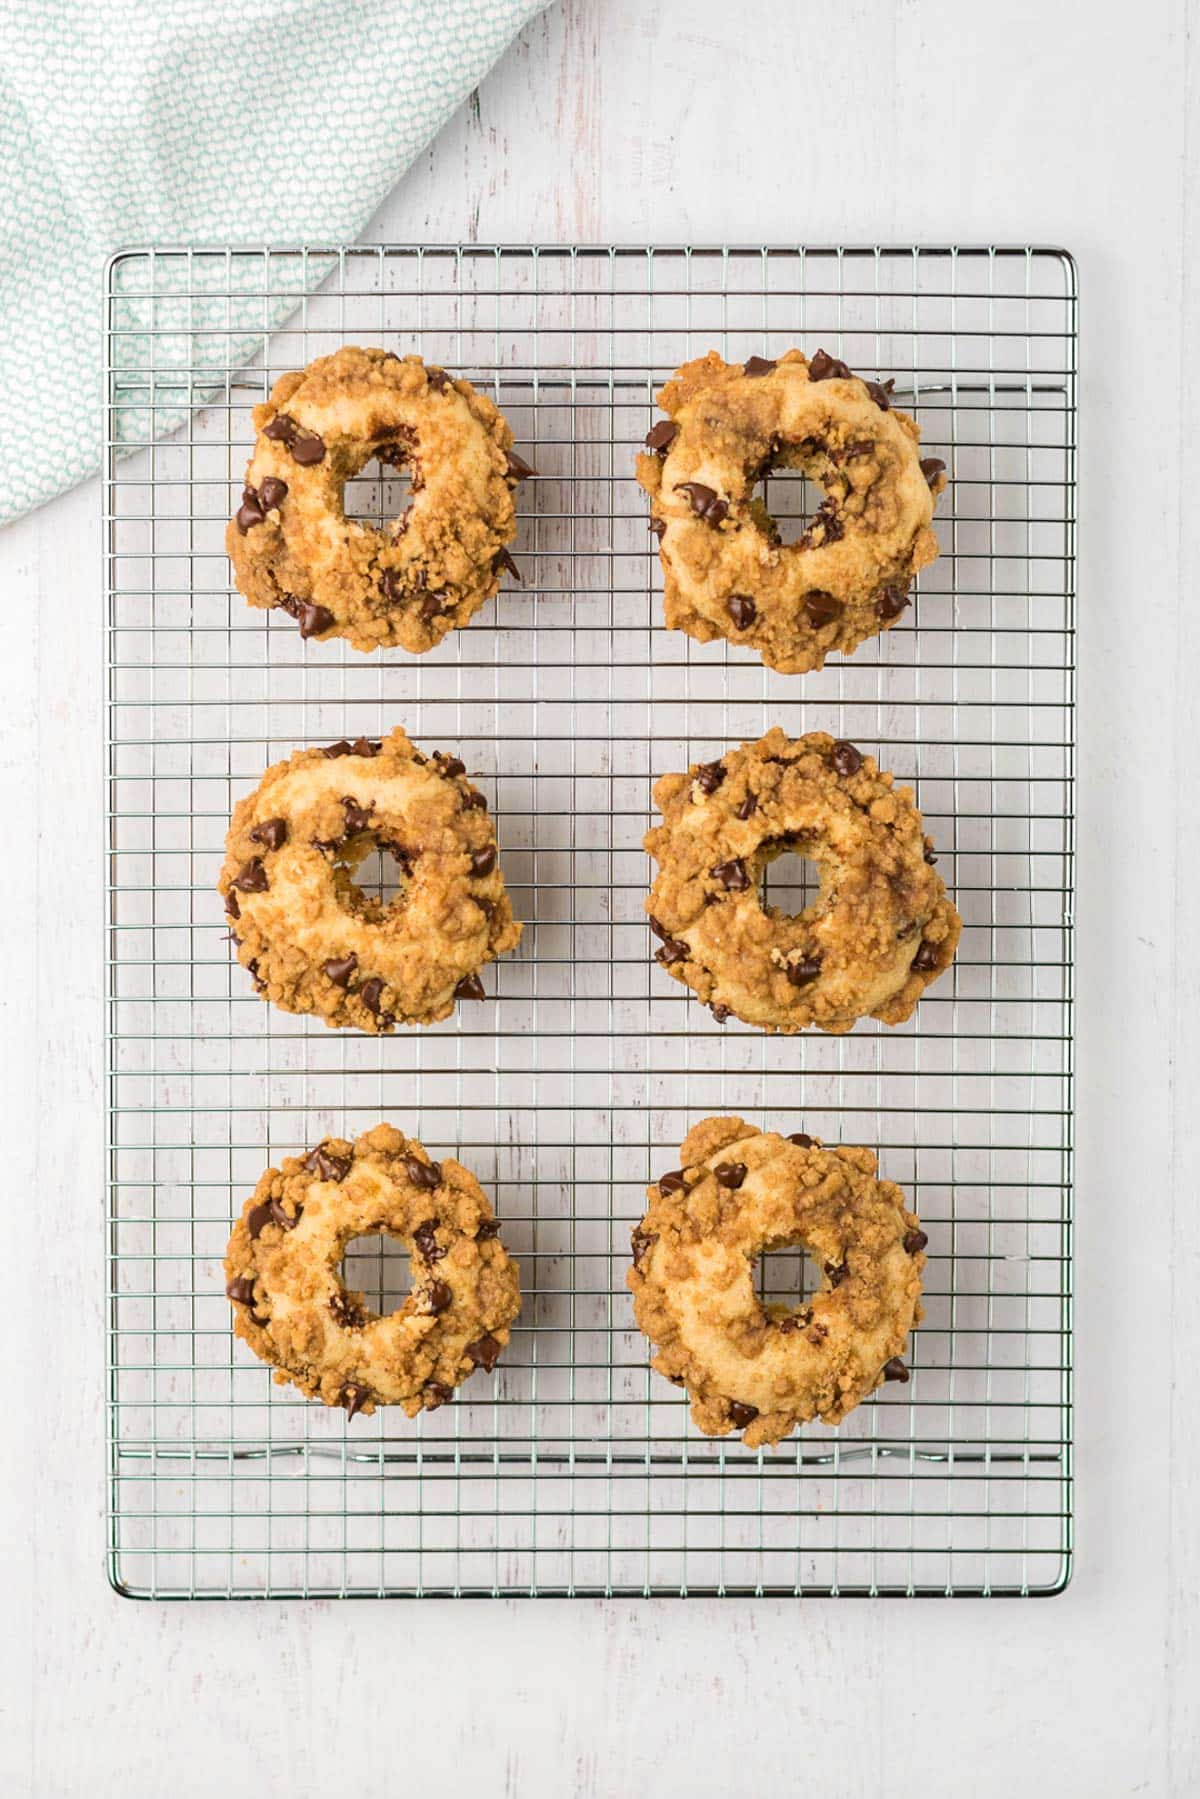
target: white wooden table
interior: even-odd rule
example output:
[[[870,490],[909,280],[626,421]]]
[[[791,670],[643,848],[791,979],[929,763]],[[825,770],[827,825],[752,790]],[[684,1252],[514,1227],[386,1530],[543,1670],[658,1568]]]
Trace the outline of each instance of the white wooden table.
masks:
[[[245,1784],[260,1796],[372,1787],[522,1796],[782,1794],[812,1784],[837,1795],[1200,1793],[1200,1454],[1194,1379],[1200,1355],[1196,974],[1186,933],[1200,923],[1198,838],[1185,784],[1198,733],[1200,507],[1182,500],[1200,460],[1185,429],[1200,332],[1200,52],[1185,0],[995,7],[971,0],[847,0],[841,8],[671,0],[655,13],[622,0],[566,0],[533,26],[395,193],[369,230],[371,240],[1062,242],[1078,256],[1083,298],[1081,423],[1077,1569],[1067,1594],[1045,1603],[768,1602],[137,1606],[115,1599],[104,1582],[99,868],[99,498],[93,483],[0,534],[7,971],[3,1036],[9,1262],[2,1330],[10,1384],[0,1481],[3,1705],[0,1787],[6,1794],[200,1798]]]

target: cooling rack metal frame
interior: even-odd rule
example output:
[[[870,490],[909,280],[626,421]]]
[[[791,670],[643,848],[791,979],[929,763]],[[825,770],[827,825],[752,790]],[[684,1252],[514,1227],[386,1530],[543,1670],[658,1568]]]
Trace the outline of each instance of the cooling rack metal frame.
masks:
[[[112,260],[106,288],[105,653],[107,674],[109,1574],[120,1593],[157,1598],[332,1595],[1051,1594],[1067,1584],[1072,1546],[1071,1139],[1077,287],[1070,256],[1039,247],[133,249]],[[795,343],[887,376],[952,475],[936,521],[942,552],[900,627],[814,676],[778,677],[728,645],[700,646],[662,627],[659,571],[632,465],[662,379],[694,354],[776,354]],[[652,779],[776,724],[849,736],[913,784],[966,924],[959,960],[905,1027],[780,1039],[714,1020],[656,967],[642,912]],[[629,1229],[690,1124],[716,1111],[871,1146],[913,1197],[930,1237],[926,1321],[913,1339],[911,1384],[887,1387],[836,1430],[813,1426],[768,1452],[697,1434],[681,1394],[651,1372],[624,1287]],[[522,487],[516,557],[525,577],[426,658],[300,641],[290,620],[249,610],[233,588],[222,542],[252,437],[250,410],[278,374],[351,340],[421,351],[494,395],[539,474]],[[295,745],[377,733],[399,722],[425,747],[454,747],[488,794],[524,941],[486,977],[490,997],[436,1028],[372,1040],[270,1010],[231,959],[215,883],[231,803]],[[332,1132],[352,1135],[384,1117],[469,1163],[490,1190],[523,1273],[524,1311],[500,1370],[415,1424],[386,1412],[350,1421],[283,1390],[232,1336],[220,1262],[231,1221],[263,1166]],[[366,471],[347,496],[356,516],[394,517],[404,488],[394,471]],[[377,1242],[350,1270],[382,1306],[404,1287],[398,1259]],[[794,1254],[761,1265],[764,1292],[799,1294],[806,1269]],[[806,514],[804,483],[772,478],[767,499],[779,516]]]

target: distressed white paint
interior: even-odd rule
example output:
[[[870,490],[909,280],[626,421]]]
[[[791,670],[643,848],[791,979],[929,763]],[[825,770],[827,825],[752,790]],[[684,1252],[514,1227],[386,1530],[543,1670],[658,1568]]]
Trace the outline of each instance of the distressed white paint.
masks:
[[[244,1787],[260,1796],[366,1790],[547,1796],[874,1794],[1190,1795],[1200,1792],[1199,1309],[1200,989],[1189,931],[1200,928],[1200,848],[1189,781],[1200,733],[1198,572],[1200,459],[1186,426],[1200,339],[1198,71],[1186,0],[1058,0],[847,0],[837,9],[788,0],[733,6],[712,0],[567,0],[536,23],[388,202],[369,233],[378,240],[1053,241],[1077,253],[1083,290],[1078,1224],[1078,1565],[1071,1591],[1047,1603],[569,1603],[132,1606],[109,1594],[102,1569],[103,1359],[100,1252],[99,501],[93,484],[0,535],[0,757],[5,797],[3,1060],[6,1271],[0,1333],[11,1382],[0,1452],[0,1789],[6,1794],[198,1798]]]

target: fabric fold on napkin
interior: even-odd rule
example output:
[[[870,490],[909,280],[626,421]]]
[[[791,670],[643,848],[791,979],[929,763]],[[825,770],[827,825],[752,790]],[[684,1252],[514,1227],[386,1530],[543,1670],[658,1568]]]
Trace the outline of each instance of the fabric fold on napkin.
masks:
[[[35,12],[0,28],[0,488],[0,523],[14,518],[95,472],[101,460],[104,268],[109,255],[128,246],[333,245],[353,241],[395,183],[546,0],[93,0],[43,0]],[[124,439],[177,426],[177,411],[130,417]],[[305,272],[317,282],[328,265],[315,255]],[[256,349],[261,333],[245,340],[246,357]]]

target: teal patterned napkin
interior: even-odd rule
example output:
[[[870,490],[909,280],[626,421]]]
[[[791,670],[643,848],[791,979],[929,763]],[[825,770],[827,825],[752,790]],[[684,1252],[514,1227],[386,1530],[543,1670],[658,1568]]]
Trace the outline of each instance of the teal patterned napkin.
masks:
[[[0,472],[0,523],[9,520],[97,471],[101,454],[102,274],[107,256],[130,244],[185,245],[335,243],[353,240],[398,178],[546,0],[42,0],[36,9],[9,8],[0,26]],[[132,408],[120,434],[132,438],[148,425]],[[156,411],[152,426],[158,433],[179,421],[170,411]],[[324,270],[314,258],[307,271],[314,282]]]

